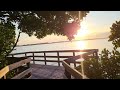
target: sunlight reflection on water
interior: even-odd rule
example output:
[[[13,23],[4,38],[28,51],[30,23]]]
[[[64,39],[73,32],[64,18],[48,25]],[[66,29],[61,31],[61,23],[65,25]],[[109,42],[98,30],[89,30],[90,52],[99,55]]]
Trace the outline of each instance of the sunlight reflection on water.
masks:
[[[105,48],[109,49],[107,50],[112,50],[113,46],[110,41],[109,43],[106,38],[105,40],[99,40],[85,41],[80,41],[72,42],[60,43],[50,44],[36,45],[30,46],[16,47],[16,51],[15,49],[12,53],[14,53],[27,52],[32,51],[44,51],[59,50],[70,50],[85,49],[99,49],[99,52]]]
[[[46,51],[61,50],[78,50],[82,49],[80,50],[85,49],[99,49],[99,53],[105,48],[109,49],[107,50],[112,50],[113,46],[110,41],[109,43],[107,40],[94,40],[90,41],[81,41],[71,42],[61,43],[51,44],[37,45],[29,46],[17,47],[16,50],[15,49],[12,53],[28,52],[31,51]],[[76,55],[79,55],[83,53],[84,52],[76,52]],[[68,55],[72,55],[68,53],[64,54],[67,56]],[[78,61],[82,61],[82,59],[78,59]],[[50,63],[53,65],[57,65],[57,62],[56,64]],[[62,55],[61,53],[60,55]]]

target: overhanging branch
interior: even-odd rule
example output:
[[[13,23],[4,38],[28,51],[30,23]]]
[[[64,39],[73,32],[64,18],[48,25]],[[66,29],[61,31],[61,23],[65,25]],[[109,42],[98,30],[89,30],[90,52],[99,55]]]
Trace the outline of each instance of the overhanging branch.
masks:
[[[13,51],[16,46],[18,42],[20,37],[21,32],[20,30],[17,38],[17,39],[15,43],[10,51],[8,51],[6,56],[7,56]]]

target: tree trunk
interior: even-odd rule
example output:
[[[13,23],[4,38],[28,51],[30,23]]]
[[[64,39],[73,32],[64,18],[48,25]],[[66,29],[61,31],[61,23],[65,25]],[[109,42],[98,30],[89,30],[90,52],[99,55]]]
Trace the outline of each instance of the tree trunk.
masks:
[[[11,50],[7,52],[6,56],[7,56],[13,51],[16,46],[18,42],[20,37],[21,31],[19,31],[18,37],[15,44],[14,45]]]

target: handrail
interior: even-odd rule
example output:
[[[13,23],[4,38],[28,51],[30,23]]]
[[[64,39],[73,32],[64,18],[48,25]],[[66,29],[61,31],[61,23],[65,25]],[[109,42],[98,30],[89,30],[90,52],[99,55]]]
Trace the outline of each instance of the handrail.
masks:
[[[4,67],[4,68],[0,70],[0,77],[1,79],[4,75],[4,78],[6,78],[5,73],[6,75],[9,71],[9,66],[8,66]]]
[[[45,53],[43,52],[49,53],[62,52],[88,52],[92,50],[96,50],[94,51],[98,52],[98,49],[86,49],[82,50],[60,50],[48,51],[35,51],[27,52],[15,53],[9,54],[11,55],[15,55],[28,53]]]
[[[96,51],[94,50],[91,51],[87,52],[81,55],[73,56],[69,58],[64,60],[65,61],[71,63],[75,62],[75,60],[82,58],[80,57],[85,58],[86,56],[90,57],[92,56],[87,56],[94,53]]]
[[[65,68],[65,70],[69,73],[74,77],[76,78],[74,79],[82,79],[83,76],[84,78],[85,79],[90,79],[84,75],[81,75],[83,74],[79,72],[75,69],[71,67],[70,66],[69,64],[64,61],[62,63]]]
[[[18,55],[23,54],[25,58],[26,57],[30,57],[31,58],[32,56],[32,59],[31,59],[35,65],[35,61],[41,61],[45,62],[45,65],[47,65],[47,62],[57,62],[59,67],[61,62],[62,64],[65,68],[65,73],[67,73],[66,76],[68,73],[68,77],[75,74],[75,78],[80,78],[78,75],[78,74],[83,77],[85,77],[85,75],[82,75],[79,73],[68,64],[73,63],[74,63],[74,67],[76,67],[76,64],[80,64],[81,63],[75,60],[82,58],[80,57],[84,58],[83,59],[87,57],[87,58],[96,57],[94,58],[98,57],[98,49],[87,49],[83,50],[62,50],[48,51],[41,51],[29,52],[19,53],[9,54],[13,57],[15,57],[15,55]],[[68,56],[60,55],[62,53],[71,53],[73,54]],[[57,55],[56,57],[54,54],[52,55],[47,55],[47,53],[56,53]],[[57,61],[53,60],[48,60],[48,58],[57,58]],[[76,55],[77,52],[84,52],[84,53],[80,55]],[[38,60],[34,57],[45,58],[41,60]],[[22,75],[24,75],[24,73],[22,73],[18,75],[14,78],[18,77],[17,78]],[[39,55],[37,54],[41,53],[44,55]],[[62,58],[65,60],[60,60]],[[32,54],[33,55],[28,55],[28,54]],[[26,70],[27,73],[29,70]],[[74,72],[74,74],[72,73],[70,72]],[[77,73],[77,77],[76,75]]]
[[[89,79],[86,75],[83,75],[82,73],[79,72],[75,69],[70,66],[70,63],[72,63],[75,62],[77,59],[80,59],[81,57],[84,59],[85,57],[88,57],[88,55],[93,54],[94,57],[96,58],[96,56],[94,55],[94,53],[96,53],[96,50],[91,50],[91,51],[87,52],[86,53],[82,54],[82,56],[81,55],[73,56],[73,57],[66,59],[62,61],[62,64],[64,66],[65,69],[65,74],[68,79],[71,79],[71,75],[77,79],[82,79],[83,77],[84,79]],[[81,63],[81,64],[83,64]],[[97,55],[97,54],[96,54]]]
[[[62,60],[60,59],[68,59],[68,57],[70,62],[70,58],[74,58],[74,59],[80,56],[76,56],[76,53],[79,52],[84,52],[84,57],[86,52],[91,52],[91,54],[92,54],[96,53],[96,57],[97,55],[98,49],[86,49],[84,50],[61,50],[47,51],[38,51],[28,52],[16,53],[10,54],[10,56],[15,57],[17,55],[25,55],[21,57],[28,57],[32,58],[33,64],[35,64],[37,60],[38,61],[46,63],[44,64],[47,65],[47,62],[57,62],[58,64],[58,66],[62,65],[60,64]],[[64,52],[65,54],[67,53],[71,54],[69,53],[73,54],[68,56],[62,55],[60,54],[63,54]],[[70,63],[74,63],[74,66],[75,68],[77,63],[78,65],[78,62],[74,62],[76,61]],[[58,60],[47,60],[51,58],[54,58]],[[55,54],[51,55],[47,55],[47,53],[51,54],[49,53],[55,53]],[[39,60],[35,58],[45,58],[43,59],[39,59]],[[39,55],[39,54],[43,54],[44,55]],[[86,57],[90,57],[92,56],[88,56]],[[55,55],[56,53],[56,56]]]
[[[9,65],[0,70],[0,78],[4,77],[5,80],[6,78],[6,74],[10,71],[19,67],[23,65],[23,64],[27,64],[27,65],[29,68],[29,72],[26,73],[25,71],[26,74],[23,75],[25,75],[31,72],[30,69],[30,65],[29,67],[31,59],[30,58],[26,58],[28,59],[25,59],[15,63]],[[24,76],[19,76],[22,78]],[[20,78],[18,77],[14,79]],[[17,76],[16,74],[15,78]],[[21,74],[21,73],[20,72],[20,74]],[[18,75],[19,75],[19,74],[18,73]],[[14,77],[13,76],[13,78],[14,78]]]

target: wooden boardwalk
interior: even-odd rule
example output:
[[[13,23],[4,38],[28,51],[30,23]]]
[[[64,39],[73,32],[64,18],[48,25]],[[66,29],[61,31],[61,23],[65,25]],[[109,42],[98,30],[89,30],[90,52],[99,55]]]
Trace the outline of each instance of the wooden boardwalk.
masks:
[[[80,78],[81,80],[81,77],[85,77],[85,75],[81,73],[74,69],[77,65],[83,65],[80,63],[81,62],[76,60],[81,59],[81,56],[83,59],[90,58],[94,58],[98,59],[98,49],[87,49],[85,50],[65,50],[47,51],[41,51],[27,52],[19,53],[9,54],[11,55],[9,57],[13,58],[13,57],[17,59],[21,59],[21,60],[17,62],[12,64],[5,67],[1,70],[0,71],[0,78],[7,79],[6,74],[12,70],[15,69],[17,69],[17,73],[19,70],[19,68],[17,67],[24,66],[29,68],[23,71],[24,72],[19,73],[12,78],[10,79],[21,79],[25,77],[26,75],[30,75],[30,72],[32,75],[28,78],[25,79],[74,79]],[[55,65],[57,64],[57,66],[50,65],[47,64],[53,63],[52,64],[56,63]],[[74,67],[74,68],[71,67],[71,63]],[[41,65],[41,63],[43,64],[44,62],[44,65]],[[79,53],[82,52],[82,54]],[[40,63],[40,64],[37,63],[41,62]],[[66,77],[67,75],[67,78]]]
[[[55,66],[47,65],[33,64],[31,65],[32,71],[32,77],[29,79],[66,79],[66,76],[64,74],[64,68],[60,66]]]

